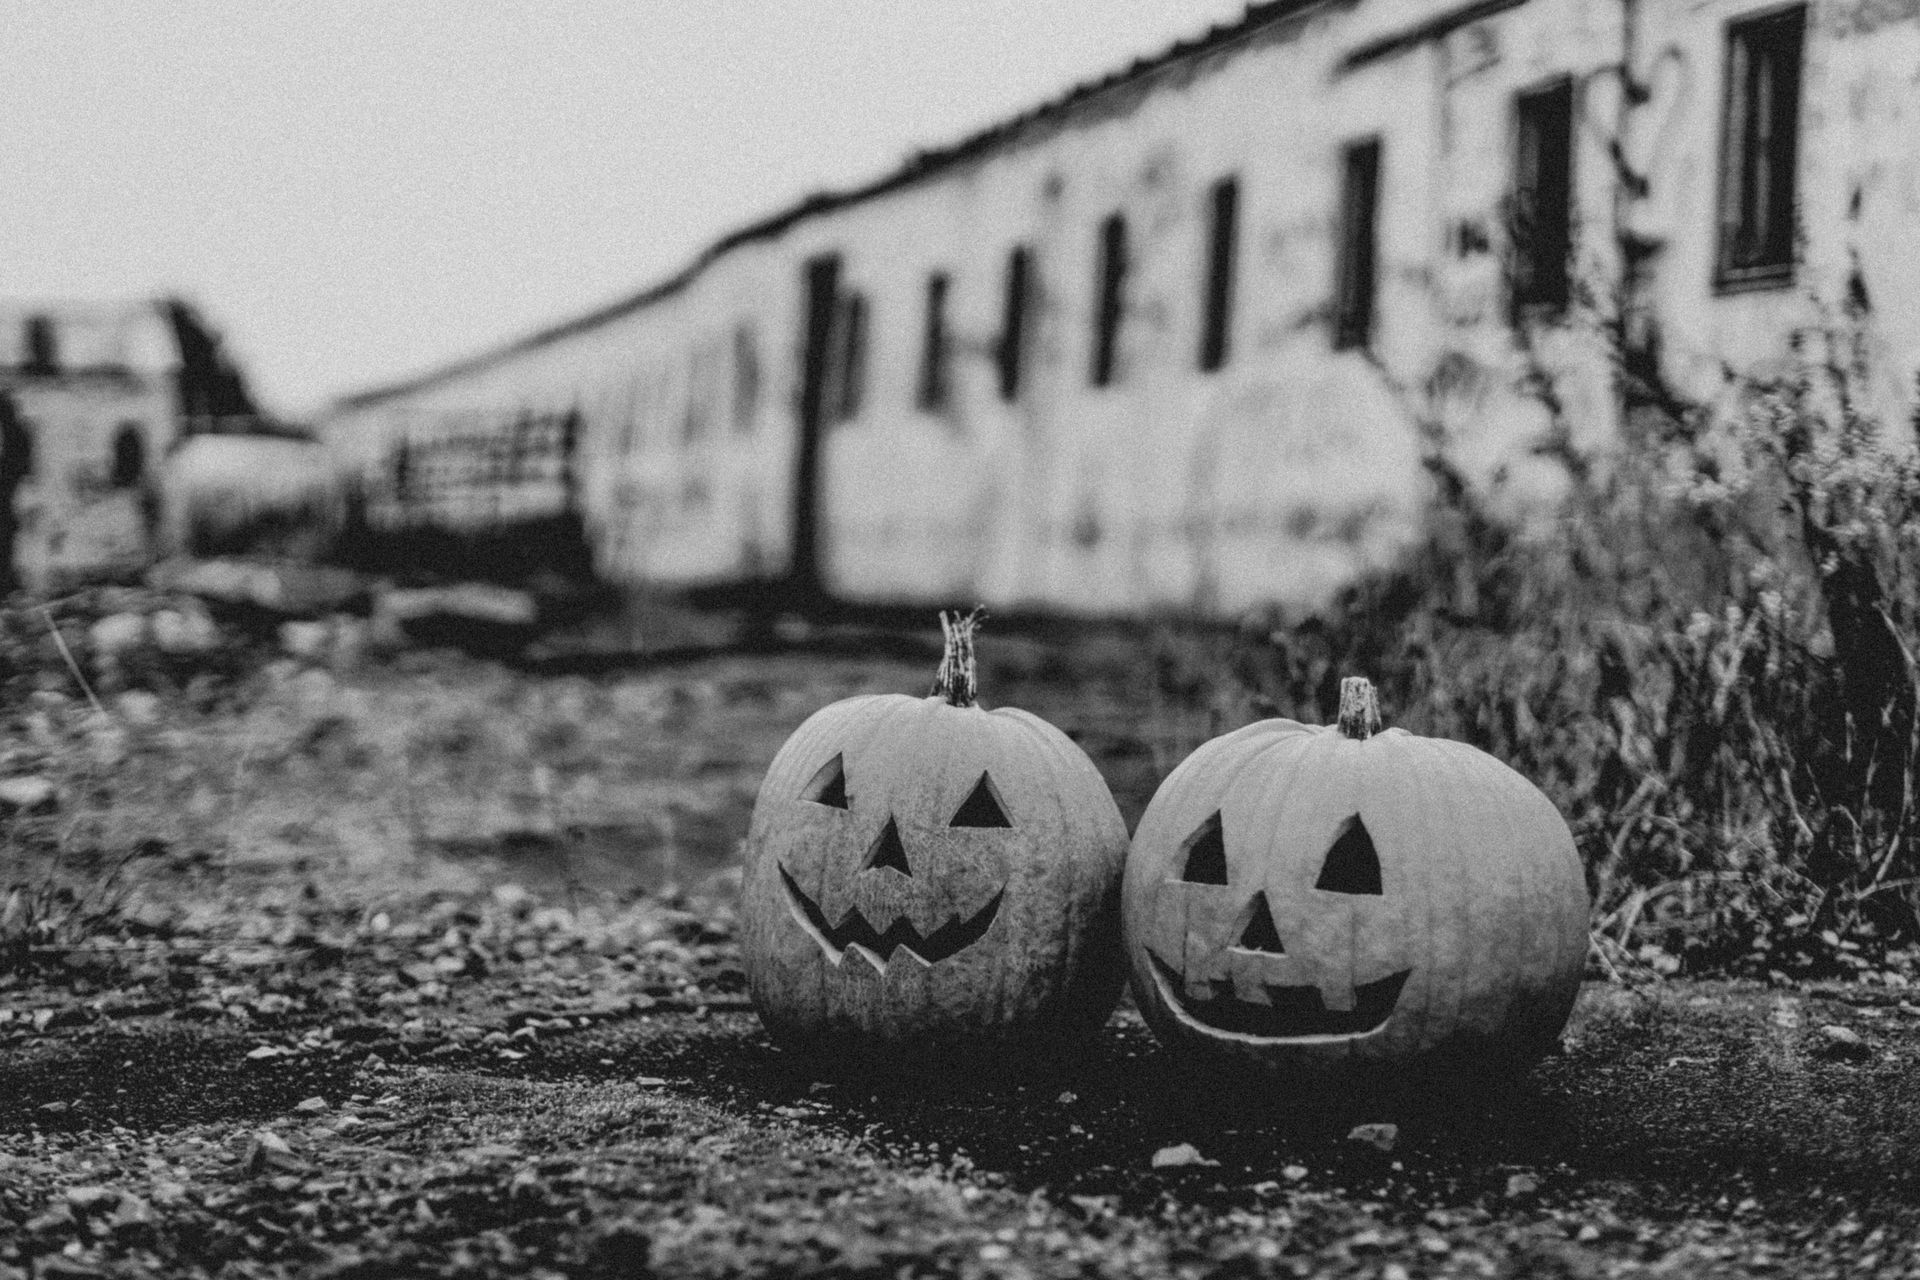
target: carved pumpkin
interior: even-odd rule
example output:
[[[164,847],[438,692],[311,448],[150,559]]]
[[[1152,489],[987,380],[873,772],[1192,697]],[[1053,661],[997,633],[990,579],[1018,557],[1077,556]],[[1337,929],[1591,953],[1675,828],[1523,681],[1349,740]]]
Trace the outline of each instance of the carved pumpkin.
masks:
[[[1280,719],[1261,721],[1203,745],[1163,781],[1136,830],[1124,877],[1123,921],[1134,996],[1158,1037],[1177,1048],[1299,1069],[1363,1059],[1396,1065],[1442,1053],[1475,1061],[1529,1062],[1557,1039],[1577,994],[1588,944],[1588,895],[1569,829],[1550,801],[1507,765],[1468,745],[1379,728],[1374,692],[1364,679],[1348,679],[1338,727],[1313,727]]]
[[[742,944],[750,991],[763,1022],[779,1040],[821,1052],[894,1046],[991,1048],[1082,1037],[1103,1025],[1117,999],[1124,972],[1119,950],[1118,893],[1127,840],[1123,818],[1093,763],[1060,730],[1019,709],[986,710],[976,705],[971,619],[941,617],[948,647],[931,697],[892,694],[850,698],[822,709],[802,724],[776,755],[756,799],[744,858]]]

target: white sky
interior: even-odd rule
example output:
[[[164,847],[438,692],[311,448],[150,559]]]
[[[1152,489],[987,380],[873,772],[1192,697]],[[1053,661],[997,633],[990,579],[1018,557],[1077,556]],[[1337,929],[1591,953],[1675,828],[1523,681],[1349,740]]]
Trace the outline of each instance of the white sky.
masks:
[[[673,271],[716,236],[817,188],[849,185],[888,170],[914,148],[941,144],[1242,12],[1241,0],[183,0],[0,0],[0,297],[115,298],[178,290],[202,304],[271,407],[307,413],[331,397],[452,359],[618,297]]]

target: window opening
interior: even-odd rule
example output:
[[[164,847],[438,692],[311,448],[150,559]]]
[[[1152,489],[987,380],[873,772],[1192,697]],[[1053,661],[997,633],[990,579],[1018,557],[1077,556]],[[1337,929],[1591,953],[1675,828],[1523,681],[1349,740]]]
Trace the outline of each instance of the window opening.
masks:
[[[1239,186],[1237,178],[1229,175],[1215,183],[1210,195],[1210,231],[1199,364],[1202,370],[1213,371],[1225,366],[1230,350],[1234,276],[1237,253]]]
[[[946,273],[934,273],[927,279],[922,359],[917,399],[920,408],[934,412],[946,406],[948,395],[948,345],[946,327],[946,309],[950,283]]]
[[[1096,303],[1096,328],[1091,371],[1091,384],[1102,387],[1111,385],[1116,377],[1116,361],[1120,328],[1124,312],[1127,263],[1127,234],[1124,216],[1116,211],[1103,221],[1100,234],[1098,289]]]
[[[1716,284],[1721,288],[1788,283],[1793,274],[1798,126],[1805,8],[1798,6],[1729,24],[1722,129],[1722,156]]]
[[[143,481],[146,471],[146,445],[138,424],[128,422],[120,425],[114,438],[110,460],[109,481],[113,488],[124,489],[136,487]]]
[[[1572,141],[1573,93],[1571,80],[1565,80],[1518,96],[1515,101],[1515,170],[1510,212],[1511,300],[1516,316],[1525,308],[1561,311],[1569,300],[1572,239]]]
[[[1026,323],[1032,267],[1030,250],[1025,245],[1014,247],[1008,255],[1005,282],[1005,301],[1001,336],[997,356],[999,393],[1002,401],[1011,402],[1019,397],[1022,378]]]
[[[1337,349],[1369,347],[1373,337],[1377,260],[1377,224],[1382,143],[1376,138],[1349,144],[1342,159],[1341,236],[1337,278],[1334,344]]]

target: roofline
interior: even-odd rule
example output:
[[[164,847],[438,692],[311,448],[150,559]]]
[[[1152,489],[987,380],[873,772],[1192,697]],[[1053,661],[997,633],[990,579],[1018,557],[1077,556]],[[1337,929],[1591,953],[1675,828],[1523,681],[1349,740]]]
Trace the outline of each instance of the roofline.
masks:
[[[332,412],[357,409],[425,389],[607,323],[680,293],[722,256],[746,244],[777,238],[800,222],[885,195],[1032,138],[1035,133],[1062,124],[1099,99],[1184,64],[1226,50],[1295,17],[1341,0],[1254,0],[1237,21],[1221,24],[1096,80],[1083,82],[1031,109],[987,127],[945,147],[918,152],[895,169],[867,183],[847,189],[817,191],[776,212],[726,234],[700,252],[681,270],[647,288],[594,310],[428,371],[334,399]]]

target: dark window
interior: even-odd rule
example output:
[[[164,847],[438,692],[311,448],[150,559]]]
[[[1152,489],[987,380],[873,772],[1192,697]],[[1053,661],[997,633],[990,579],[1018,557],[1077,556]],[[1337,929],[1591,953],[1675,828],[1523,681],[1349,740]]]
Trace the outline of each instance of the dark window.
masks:
[[[1793,271],[1798,119],[1805,10],[1801,6],[1731,23],[1728,30],[1716,284],[1722,287],[1789,283]]]
[[[714,375],[712,350],[703,342],[691,350],[687,359],[681,434],[683,445],[692,443],[706,436],[709,423],[710,398],[714,393],[712,382]]]
[[[24,356],[23,371],[43,375],[57,373],[61,368],[55,327],[51,317],[44,315],[28,316],[24,323]]]
[[[857,417],[862,403],[864,387],[868,322],[868,308],[865,296],[859,292],[847,291],[839,298],[834,335],[835,350],[830,372],[832,384],[829,400],[831,418],[836,421],[847,421]]]
[[[137,423],[128,422],[120,425],[114,439],[110,464],[110,483],[113,488],[123,489],[137,487],[146,475],[146,448],[143,436]]]
[[[13,515],[10,490],[33,475],[33,435],[28,421],[18,413],[13,399],[4,389],[0,389],[0,525],[4,525]],[[8,564],[0,558],[0,581],[4,581]],[[0,557],[4,557],[9,549],[0,545]]]
[[[927,279],[922,359],[916,403],[923,409],[938,410],[946,406],[948,395],[948,345],[946,327],[946,305],[949,288],[949,277],[944,273],[934,273]]]
[[[1032,271],[1030,251],[1024,245],[1011,249],[1007,262],[1003,322],[997,357],[999,393],[1003,401],[1013,401],[1019,396],[1025,343],[1025,330]]]
[[[1199,360],[1200,368],[1208,371],[1220,369],[1226,362],[1230,348],[1233,289],[1238,233],[1238,182],[1236,177],[1226,177],[1213,184],[1210,202],[1210,234],[1204,303],[1204,316]]]
[[[1377,138],[1349,144],[1343,152],[1340,236],[1334,320],[1334,345],[1338,348],[1367,347],[1372,341],[1374,320],[1377,259],[1377,223],[1382,145]]]
[[[760,390],[760,370],[756,338],[752,324],[743,322],[735,327],[733,338],[733,423],[736,432],[744,434],[752,431],[757,410]]]
[[[1105,219],[1101,227],[1100,240],[1095,340],[1091,368],[1091,380],[1094,386],[1109,386],[1115,379],[1119,333],[1125,304],[1125,280],[1128,267],[1125,218],[1117,212]]]
[[[1524,308],[1563,309],[1569,300],[1572,221],[1572,81],[1566,80],[1516,97],[1516,143],[1514,183],[1510,213],[1511,299],[1516,315]]]

